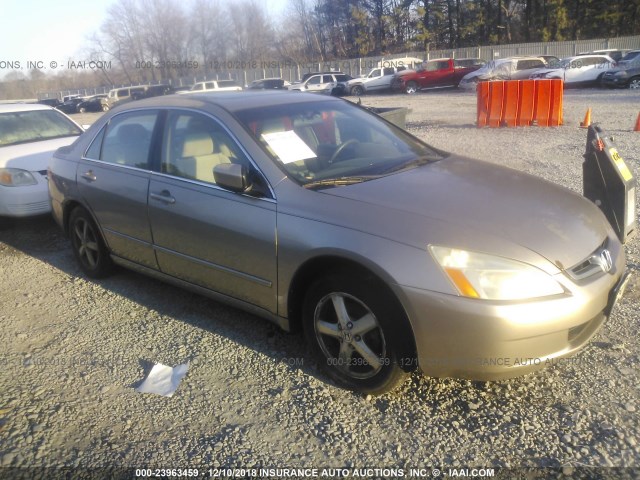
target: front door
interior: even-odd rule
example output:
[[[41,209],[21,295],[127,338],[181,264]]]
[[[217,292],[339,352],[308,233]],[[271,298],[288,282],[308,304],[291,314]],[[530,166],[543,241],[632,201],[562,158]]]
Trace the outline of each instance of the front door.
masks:
[[[236,142],[216,120],[198,113],[175,110],[168,113],[163,141],[160,170],[152,175],[149,190],[149,215],[156,253],[160,269],[167,274],[215,291],[259,306],[271,312],[276,313],[276,204],[273,198],[259,198],[231,192],[216,185],[213,173],[214,166],[225,163],[239,163],[252,170],[256,180],[265,182]]]

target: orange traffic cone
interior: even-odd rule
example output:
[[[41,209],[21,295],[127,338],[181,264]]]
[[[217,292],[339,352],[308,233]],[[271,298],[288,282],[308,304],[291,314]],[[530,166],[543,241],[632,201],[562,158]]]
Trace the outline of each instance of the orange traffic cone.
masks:
[[[579,127],[584,128],[588,128],[591,124],[591,113],[592,111],[590,107],[589,107],[586,112],[583,123],[582,121]]]
[[[637,118],[635,126],[634,131],[639,132],[640,132],[640,113],[639,113]]]

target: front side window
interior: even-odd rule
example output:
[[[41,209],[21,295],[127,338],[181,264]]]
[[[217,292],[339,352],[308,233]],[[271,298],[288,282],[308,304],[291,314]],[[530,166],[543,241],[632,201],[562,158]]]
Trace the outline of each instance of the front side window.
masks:
[[[381,76],[381,71],[380,69],[376,69],[372,71],[369,76],[371,78],[375,78]]]
[[[333,186],[347,182],[368,180],[400,170],[443,158],[441,154],[403,131],[385,122],[377,116],[346,102],[338,101],[300,103],[263,108],[250,108],[236,113],[237,117],[253,135],[255,139],[292,179],[310,188],[316,185]]]
[[[200,114],[191,112],[171,111],[167,120],[162,151],[161,172],[183,178],[216,184],[213,172],[216,165],[235,163],[250,167],[250,163],[244,154],[235,142],[219,124],[210,118]]]
[[[9,112],[0,114],[0,147],[47,140],[71,136],[77,136],[81,134],[82,130],[61,113],[52,109],[40,110]]]
[[[158,115],[158,111],[146,111],[126,113],[113,117],[106,128],[100,156],[100,160],[111,163],[144,169],[148,169],[152,135]],[[93,143],[89,150],[93,155],[94,149]],[[98,140],[100,134],[94,142]]]
[[[119,98],[124,98],[129,96],[129,90],[127,89],[120,89],[122,90],[118,90],[116,96]]]
[[[308,80],[307,84],[312,85],[320,84],[322,76],[313,76]]]

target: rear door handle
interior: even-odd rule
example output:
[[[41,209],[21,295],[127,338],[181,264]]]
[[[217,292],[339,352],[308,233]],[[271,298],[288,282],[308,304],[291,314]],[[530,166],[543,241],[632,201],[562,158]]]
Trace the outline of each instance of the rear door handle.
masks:
[[[177,200],[172,196],[168,190],[164,190],[159,193],[150,193],[150,198],[156,200],[169,204],[174,204]]]
[[[92,170],[90,170],[80,175],[88,181],[93,182],[97,180],[97,178],[94,174]]]

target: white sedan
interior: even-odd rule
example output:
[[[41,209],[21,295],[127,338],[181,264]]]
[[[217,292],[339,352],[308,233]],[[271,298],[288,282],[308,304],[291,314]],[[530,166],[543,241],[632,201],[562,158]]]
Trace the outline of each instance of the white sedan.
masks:
[[[592,86],[599,85],[604,73],[615,67],[616,63],[612,58],[607,55],[581,55],[563,59],[557,64],[549,68],[545,68],[537,70],[530,75],[529,79],[562,79],[566,86]]]
[[[71,144],[84,130],[64,114],[48,106],[39,104],[1,104],[0,109],[0,216],[23,217],[48,213],[51,209],[48,191],[47,174],[48,163],[54,151],[63,146]]]

